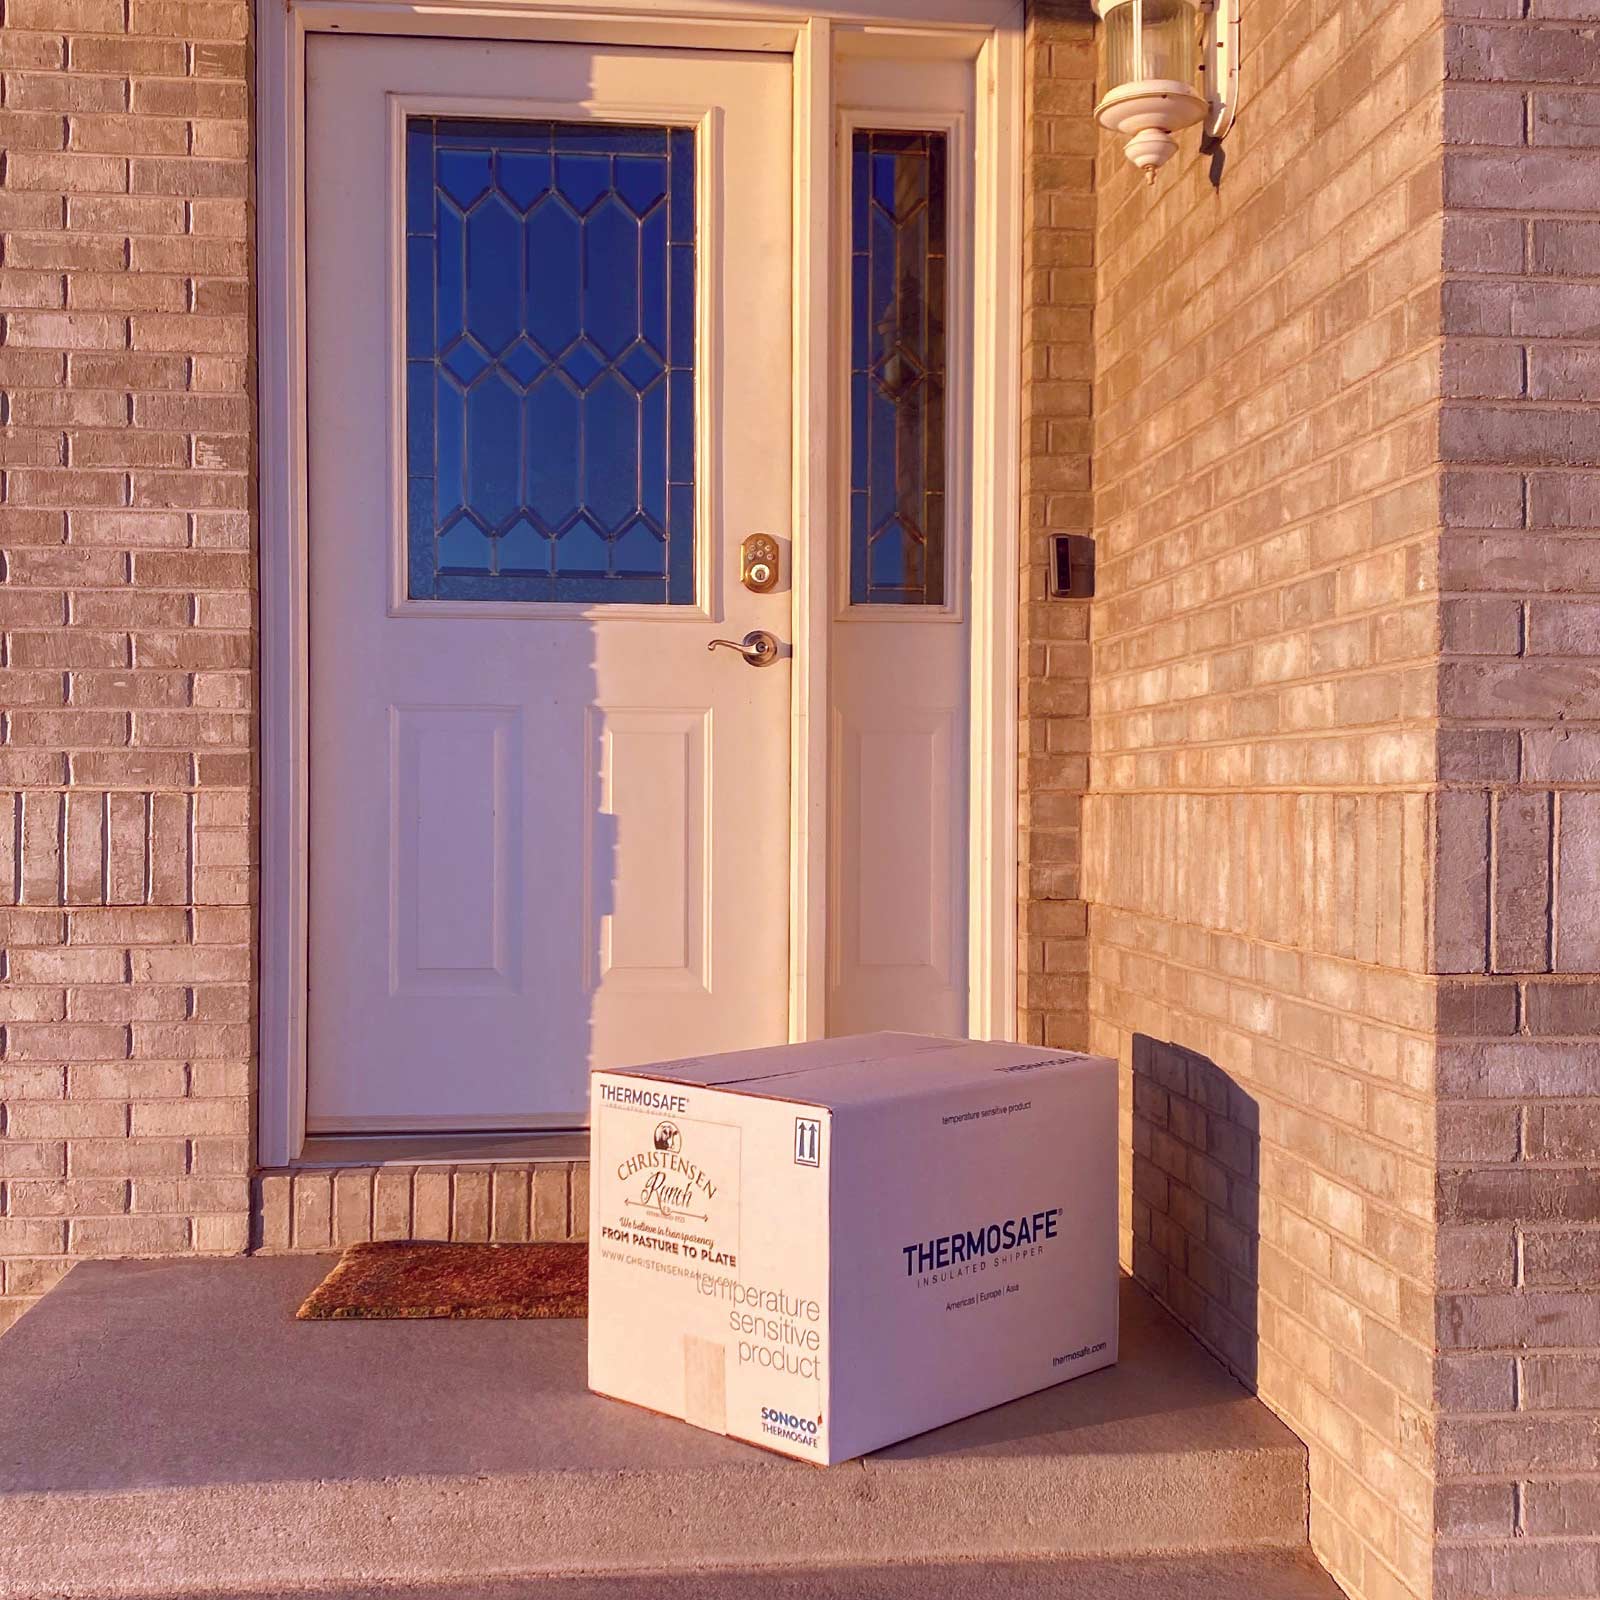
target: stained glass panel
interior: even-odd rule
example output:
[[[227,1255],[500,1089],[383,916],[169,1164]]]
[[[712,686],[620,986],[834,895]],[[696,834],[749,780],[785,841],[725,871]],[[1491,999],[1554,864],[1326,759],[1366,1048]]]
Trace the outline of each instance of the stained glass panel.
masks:
[[[421,117],[407,123],[406,220],[408,592],[413,598],[688,604],[694,601],[695,147],[691,129],[582,122],[510,122]]]
[[[943,605],[945,598],[945,419],[947,256],[947,136],[942,133],[857,130],[852,149],[850,536],[850,595],[852,604]]]

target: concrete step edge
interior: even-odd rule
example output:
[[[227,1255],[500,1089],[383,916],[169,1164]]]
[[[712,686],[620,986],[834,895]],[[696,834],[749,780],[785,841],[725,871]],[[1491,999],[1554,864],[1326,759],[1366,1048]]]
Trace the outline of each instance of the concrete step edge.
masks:
[[[212,1590],[217,1600],[1342,1600],[1340,1591],[1305,1547],[1281,1550],[1229,1550],[1195,1554],[929,1563],[883,1561],[846,1566],[674,1568],[625,1575],[577,1573],[518,1579],[454,1580],[445,1587],[314,1585],[289,1588]]]
[[[0,1545],[9,1551],[0,1580],[2,1600],[35,1600],[44,1594],[113,1600],[331,1584],[429,1585],[579,1573],[642,1573],[683,1567],[737,1568],[759,1550],[764,1567],[849,1566],[904,1550],[930,1562],[1297,1549],[1306,1538],[1306,1479],[1302,1452],[1264,1450],[1122,1457],[1058,1455],[880,1463],[799,1474],[701,1468],[689,1473],[557,1471],[525,1476],[238,1484],[116,1492],[67,1492],[0,1496]]]

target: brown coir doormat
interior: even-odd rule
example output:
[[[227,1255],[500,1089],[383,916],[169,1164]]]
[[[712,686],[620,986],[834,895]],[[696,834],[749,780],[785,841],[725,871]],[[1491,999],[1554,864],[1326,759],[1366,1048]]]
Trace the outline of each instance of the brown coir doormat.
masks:
[[[486,1244],[386,1241],[356,1244],[345,1251],[338,1264],[302,1304],[297,1313],[299,1319],[496,1318],[582,1318],[587,1312],[587,1246],[583,1243]]]

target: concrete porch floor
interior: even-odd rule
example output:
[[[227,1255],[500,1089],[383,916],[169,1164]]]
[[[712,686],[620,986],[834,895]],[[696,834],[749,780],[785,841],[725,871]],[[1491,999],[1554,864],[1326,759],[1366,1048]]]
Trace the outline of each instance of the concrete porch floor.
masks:
[[[1315,1600],[1338,1593],[1304,1558],[1306,1477],[1304,1448],[1135,1286],[1125,1284],[1120,1365],[830,1470],[807,1466],[587,1393],[582,1322],[295,1322],[294,1308],[334,1258],[287,1257],[216,1261],[84,1263],[7,1334],[0,1356],[0,1597],[345,1594],[407,1590],[418,1600],[556,1593],[564,1600],[707,1596],[1005,1596],[1230,1595]]]

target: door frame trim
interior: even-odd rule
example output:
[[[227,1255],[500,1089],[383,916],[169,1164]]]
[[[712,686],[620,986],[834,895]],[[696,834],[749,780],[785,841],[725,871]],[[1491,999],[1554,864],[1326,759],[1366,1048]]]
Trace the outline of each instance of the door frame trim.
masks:
[[[968,1032],[977,1038],[1015,1038],[1018,952],[1018,627],[1020,558],[1022,159],[1022,12],[1020,0],[881,0],[808,14],[739,0],[697,0],[682,13],[662,12],[658,0],[614,0],[594,11],[536,0],[292,0],[258,15],[256,268],[258,275],[261,789],[257,1157],[263,1167],[292,1165],[305,1146],[309,800],[305,170],[305,41],[311,32],[347,32],[753,50],[794,55],[794,624],[809,646],[794,679],[791,725],[791,853],[790,1038],[820,1033],[826,985],[827,771],[827,639],[831,473],[829,438],[830,179],[815,179],[833,163],[833,62],[838,54],[922,56],[975,61],[973,436],[972,462]]]

